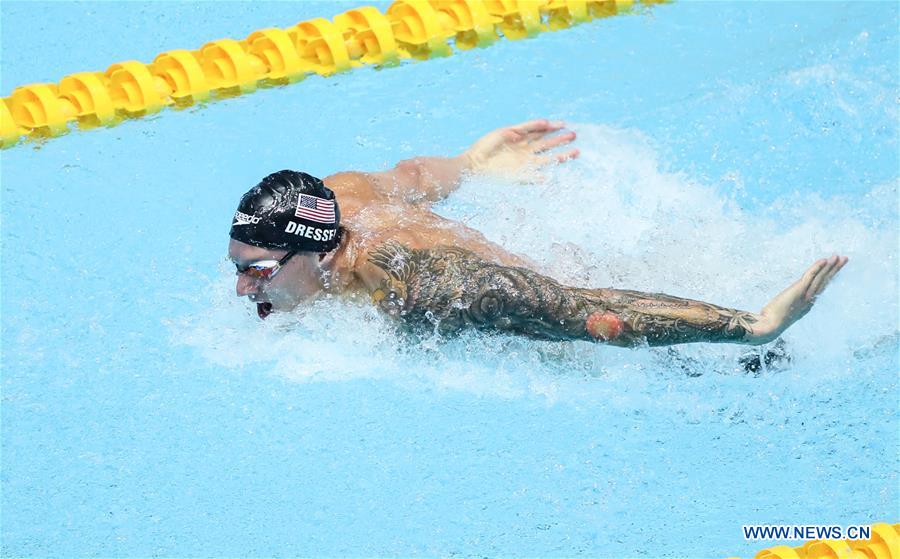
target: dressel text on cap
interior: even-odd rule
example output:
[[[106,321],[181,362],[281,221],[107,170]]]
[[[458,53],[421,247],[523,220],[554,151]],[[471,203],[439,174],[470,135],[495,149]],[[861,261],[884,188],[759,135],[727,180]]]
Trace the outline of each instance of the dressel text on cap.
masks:
[[[307,226],[293,221],[289,221],[285,229],[285,233],[293,234],[318,241],[328,241],[334,238],[337,231],[336,229],[329,229],[325,230],[318,228]]]

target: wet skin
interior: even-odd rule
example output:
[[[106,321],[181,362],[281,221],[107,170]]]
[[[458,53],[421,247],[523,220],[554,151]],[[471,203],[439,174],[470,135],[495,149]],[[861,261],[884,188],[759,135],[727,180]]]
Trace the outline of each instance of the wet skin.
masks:
[[[540,168],[550,164],[560,164],[578,156],[578,151],[567,146],[576,138],[574,132],[563,132],[563,123],[538,120],[496,130],[481,138],[461,156],[447,158],[425,157],[401,162],[392,170],[381,173],[340,172],[323,180],[336,194],[346,232],[339,247],[326,255],[304,254],[294,256],[270,282],[238,276],[236,292],[256,302],[262,319],[272,311],[287,311],[323,292],[365,295],[387,313],[409,323],[436,323],[447,332],[469,327],[509,331],[543,339],[583,339],[623,346],[664,345],[692,342],[724,342],[758,344],[770,341],[809,311],[818,296],[848,260],[840,255],[815,262],[803,275],[756,314],[662,294],[613,289],[588,289],[566,286],[535,271],[533,263],[487,240],[480,232],[431,212],[430,205],[453,191],[466,173],[485,173],[513,180],[541,181]],[[231,240],[229,256],[239,264],[284,256],[285,252],[261,249]]]

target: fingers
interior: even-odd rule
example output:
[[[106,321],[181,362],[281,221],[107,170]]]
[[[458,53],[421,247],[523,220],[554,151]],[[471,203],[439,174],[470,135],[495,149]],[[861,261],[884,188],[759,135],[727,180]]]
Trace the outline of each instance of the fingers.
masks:
[[[802,300],[806,301],[806,293],[817,275],[827,264],[827,259],[820,259],[813,263],[796,282],[789,287],[786,291],[791,290],[799,292]]]
[[[565,152],[557,154],[554,157],[557,163],[562,163],[569,160],[576,158],[580,155],[580,150],[576,149],[572,149]]]
[[[818,270],[815,274],[807,287],[803,298],[808,302],[812,303],[818,295],[822,293],[835,274],[849,261],[847,257],[835,255],[824,261],[825,263]]]
[[[570,131],[563,134],[543,139],[534,143],[534,153],[541,153],[572,142],[576,137],[576,132]]]
[[[827,259],[820,259],[815,262],[804,274],[799,281],[807,288],[816,275],[827,263]]]
[[[551,164],[559,164],[572,159],[576,158],[580,155],[580,151],[577,149],[572,149],[564,152],[546,156],[538,157],[536,161],[538,167],[544,167]]]
[[[543,153],[571,143],[576,139],[576,134],[573,130],[568,132],[548,138],[543,138],[531,144],[534,154]],[[578,157],[581,152],[577,149],[570,149],[555,154],[542,156],[536,158],[537,167],[542,167],[552,164],[559,164]],[[565,124],[559,121],[560,128]]]
[[[829,284],[832,279],[843,267],[847,263],[848,259],[846,256],[836,256],[836,261],[833,267],[832,267],[824,278],[814,294],[815,297],[822,293]]]
[[[546,119],[537,119],[524,122],[509,128],[523,134],[544,134],[550,132],[554,132],[563,128],[565,123],[561,121],[550,121]]]
[[[812,302],[824,279],[835,263],[837,257],[831,257],[826,260],[824,265],[819,267],[806,287],[804,294],[804,302]]]
[[[838,257],[838,260],[836,264],[824,279],[821,285],[818,290],[814,295],[814,297],[818,297],[825,289],[830,283],[834,276],[841,270],[848,260],[847,257]]]

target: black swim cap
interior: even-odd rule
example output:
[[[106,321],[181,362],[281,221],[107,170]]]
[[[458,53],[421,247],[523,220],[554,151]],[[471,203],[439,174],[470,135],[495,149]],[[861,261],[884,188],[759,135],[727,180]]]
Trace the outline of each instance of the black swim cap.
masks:
[[[340,240],[339,226],[340,212],[334,193],[319,179],[305,173],[283,169],[266,177],[243,196],[234,217],[230,232],[231,239],[262,248],[318,252],[327,252],[336,248]]]

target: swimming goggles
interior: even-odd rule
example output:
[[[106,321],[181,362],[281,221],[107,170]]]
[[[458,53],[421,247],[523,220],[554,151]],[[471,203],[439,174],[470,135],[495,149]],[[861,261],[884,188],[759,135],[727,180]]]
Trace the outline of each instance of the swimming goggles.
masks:
[[[279,260],[272,259],[260,260],[252,262],[244,266],[240,266],[235,261],[236,271],[237,274],[246,274],[254,279],[267,281],[273,279],[288,260],[299,252],[297,251],[291,251]]]

